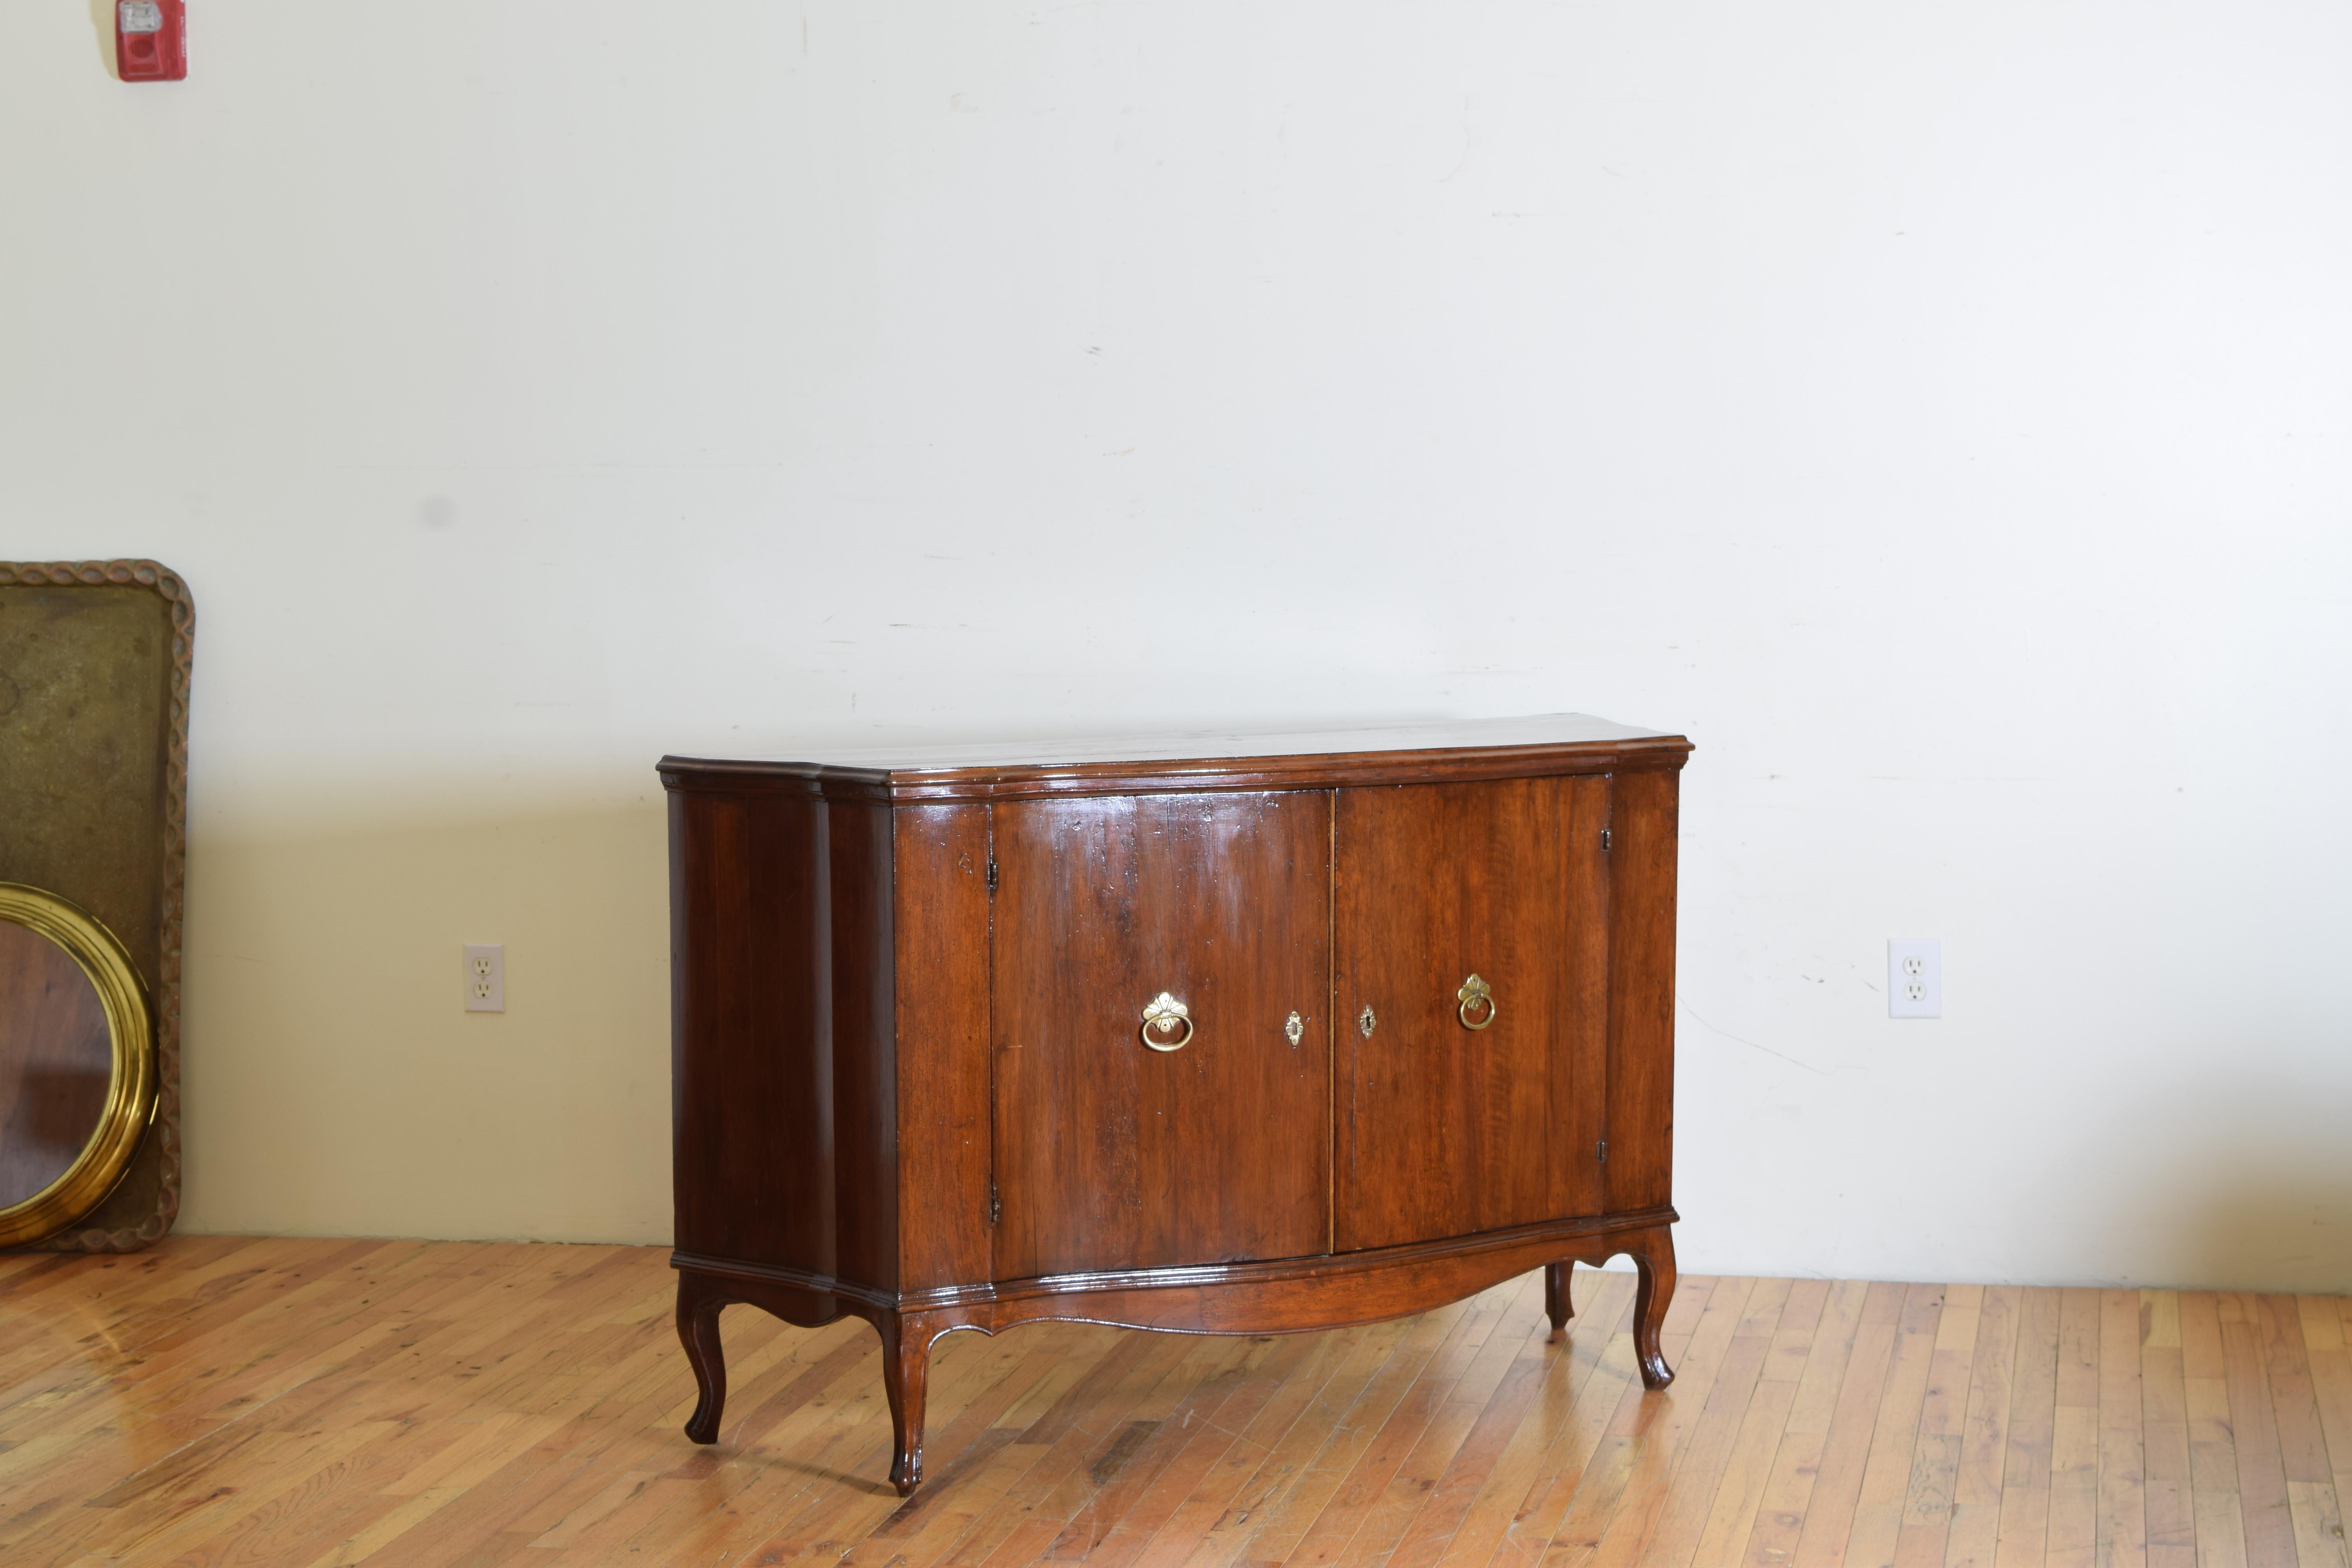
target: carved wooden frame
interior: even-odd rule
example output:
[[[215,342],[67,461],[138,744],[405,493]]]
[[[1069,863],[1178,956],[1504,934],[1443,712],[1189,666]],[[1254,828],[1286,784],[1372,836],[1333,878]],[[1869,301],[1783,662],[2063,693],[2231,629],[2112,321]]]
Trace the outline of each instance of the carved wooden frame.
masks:
[[[181,1194],[180,1082],[182,931],[184,901],[189,697],[195,615],[192,595],[180,575],[151,559],[120,559],[109,561],[28,563],[0,561],[0,585],[146,587],[167,604],[171,625],[167,675],[163,847],[158,973],[149,979],[155,1013],[157,1105],[148,1136],[156,1141],[160,1167],[156,1207],[135,1225],[107,1228],[70,1229],[34,1245],[58,1251],[121,1252],[142,1249],[167,1234],[179,1211]]]

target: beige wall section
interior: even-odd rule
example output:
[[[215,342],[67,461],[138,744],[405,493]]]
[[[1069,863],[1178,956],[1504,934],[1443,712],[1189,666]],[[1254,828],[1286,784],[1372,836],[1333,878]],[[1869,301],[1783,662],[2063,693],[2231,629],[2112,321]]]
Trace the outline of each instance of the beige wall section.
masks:
[[[192,844],[184,1026],[203,1062],[187,1075],[184,1229],[215,1231],[667,1242],[669,1236],[666,835],[659,799],[601,811],[556,805],[504,816],[201,833]],[[466,1014],[460,942],[505,942],[507,1011]]]

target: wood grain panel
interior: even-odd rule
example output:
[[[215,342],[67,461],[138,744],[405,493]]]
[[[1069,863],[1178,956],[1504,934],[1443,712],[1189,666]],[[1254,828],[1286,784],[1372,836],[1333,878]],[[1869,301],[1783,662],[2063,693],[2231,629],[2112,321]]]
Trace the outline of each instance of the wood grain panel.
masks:
[[[674,1189],[677,1246],[687,1249],[833,1274],[837,1271],[832,969],[826,807],[823,802],[671,795]]]
[[[1551,1016],[1550,1129],[1555,1146],[1546,1161],[1549,1200],[1547,1217],[1592,1214],[1602,1210],[1605,1172],[1600,1147],[1607,1133],[1608,1013],[1606,1003],[1611,947],[1611,883],[1607,843],[1611,807],[1609,779],[1579,777],[1556,781],[1565,794],[1564,885],[1565,929],[1557,952],[1559,1010]]]
[[[987,1212],[992,1154],[988,1065],[989,810],[985,805],[903,806],[896,812],[896,890],[898,1102],[902,1170],[898,1215],[902,1288],[914,1290],[985,1279],[992,1267]]]
[[[888,807],[835,803],[826,808],[826,864],[832,1029],[837,1271],[845,1278],[887,1287],[898,1281],[898,1190],[896,1037],[892,814]]]
[[[1338,1247],[1346,1250],[1481,1231],[1591,1210],[1599,1200],[1599,1130],[1604,1101],[1606,899],[1599,842],[1608,798],[1603,780],[1550,778],[1339,791],[1336,842]],[[1494,987],[1496,1020],[1482,1030],[1463,1026],[1457,992],[1474,972]],[[1374,1022],[1368,1037],[1359,1020],[1369,1006]]]
[[[1609,1158],[1604,1173],[1608,1212],[1658,1206],[1671,1203],[1678,775],[1671,772],[1615,774],[1612,781],[1612,924],[1607,1080]]]
[[[1003,1208],[995,1240],[996,1279],[1081,1269],[1275,1258],[1322,1251],[1328,1237],[1328,1059],[1323,1050],[1329,804],[1322,794],[1129,796],[1013,804],[994,807],[995,897],[992,998],[998,1193]],[[1139,1037],[1142,1006],[1164,990],[1187,1004],[1196,1033],[1178,1052],[1148,1051]],[[1283,1025],[1294,1010],[1302,1016],[1302,1041],[1287,1040]]]

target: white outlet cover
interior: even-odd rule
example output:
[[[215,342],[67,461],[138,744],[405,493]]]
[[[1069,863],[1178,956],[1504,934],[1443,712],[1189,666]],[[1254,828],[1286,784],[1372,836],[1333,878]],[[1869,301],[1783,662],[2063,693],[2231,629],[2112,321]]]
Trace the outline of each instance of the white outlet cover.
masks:
[[[504,1013],[503,944],[464,944],[465,1011],[472,1012]]]
[[[1941,968],[1940,938],[1890,939],[1888,942],[1888,1017],[1893,1018],[1939,1018],[1941,1015]]]

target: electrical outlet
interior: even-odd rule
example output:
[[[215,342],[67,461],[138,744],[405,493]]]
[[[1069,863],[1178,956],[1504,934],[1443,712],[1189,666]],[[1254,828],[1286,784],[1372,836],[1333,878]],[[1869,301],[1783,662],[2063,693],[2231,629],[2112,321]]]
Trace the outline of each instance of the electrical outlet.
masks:
[[[1888,945],[1888,1015],[1890,1018],[1939,1018],[1941,1015],[1941,980],[1940,939],[1890,939]]]
[[[466,991],[465,1009],[469,1012],[503,1013],[504,1007],[503,944],[466,944],[464,948]]]

